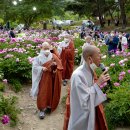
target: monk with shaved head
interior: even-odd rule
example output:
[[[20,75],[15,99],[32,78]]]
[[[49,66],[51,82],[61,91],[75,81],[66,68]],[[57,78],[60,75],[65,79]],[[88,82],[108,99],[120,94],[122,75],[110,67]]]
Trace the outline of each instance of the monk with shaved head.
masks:
[[[85,47],[84,46],[82,55],[83,57],[85,62],[74,71],[71,78],[70,98],[70,117],[68,117],[64,118],[67,119],[64,123],[64,130],[108,130],[102,106],[101,103],[105,101],[106,99],[105,95],[103,93],[100,88],[101,84],[102,84],[108,81],[110,78],[106,71],[102,73],[100,77],[95,81],[95,74],[94,72],[97,67],[99,67],[99,66],[101,62],[101,54],[99,48],[96,48],[98,47],[91,45],[89,45]],[[67,127],[67,122],[68,118],[69,118],[69,123]],[[69,113],[68,110],[67,113]]]
[[[94,45],[94,43],[92,41],[92,37],[90,36],[86,36],[85,40],[87,41],[83,44],[82,49],[83,50],[86,46],[90,45]],[[80,65],[82,65],[84,61],[83,57],[82,55]]]
[[[39,113],[39,118],[42,119],[44,118],[46,113],[54,111],[57,107],[60,99],[61,86],[62,76],[62,72],[63,68],[60,60],[56,55],[50,52],[51,47],[49,43],[48,42],[44,42],[42,45],[41,51],[39,55],[36,57],[34,59],[32,67],[32,84],[31,95],[34,96],[32,97],[37,96],[37,106],[40,112]]]

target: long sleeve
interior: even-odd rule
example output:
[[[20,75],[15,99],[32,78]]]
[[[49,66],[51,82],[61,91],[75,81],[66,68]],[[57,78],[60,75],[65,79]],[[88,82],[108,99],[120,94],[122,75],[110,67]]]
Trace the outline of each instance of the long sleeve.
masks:
[[[85,84],[84,79],[79,76],[75,76],[72,80],[72,85],[74,84],[75,87],[72,87],[72,92],[74,88],[75,89],[76,89],[77,96],[79,97],[81,107],[84,109],[88,109],[91,107],[89,106],[90,104],[93,105],[95,107],[100,104],[104,101],[106,100],[106,98],[101,90],[96,83],[94,84],[90,87],[89,87]]]
[[[97,106],[106,100],[106,97],[96,83],[94,83],[94,77],[90,70],[89,72],[88,66],[85,62],[84,64],[77,68],[73,73],[71,78],[71,82],[70,99],[70,109],[71,113],[69,123],[68,130],[95,130],[95,114],[96,106]]]
[[[32,83],[31,96],[34,96],[32,97],[37,96],[39,84],[42,74],[43,70],[42,72],[42,67],[39,63],[38,58],[36,57],[33,62],[32,69]]]

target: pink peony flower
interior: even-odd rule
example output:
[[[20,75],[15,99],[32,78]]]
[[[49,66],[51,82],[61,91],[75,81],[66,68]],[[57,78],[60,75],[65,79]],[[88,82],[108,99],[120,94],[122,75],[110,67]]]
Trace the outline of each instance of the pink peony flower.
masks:
[[[3,82],[7,84],[8,83],[7,79],[3,79]]]
[[[119,76],[123,76],[127,73],[123,71],[119,74]]]
[[[125,66],[124,62],[123,64],[120,64],[120,66]]]
[[[123,52],[123,56],[127,56],[127,53],[125,52]]]
[[[120,86],[120,85],[117,81],[116,83],[115,81],[114,86]]]
[[[7,124],[11,121],[10,120],[9,116],[5,115],[1,118],[3,119],[1,120],[3,124]]]
[[[114,67],[115,65],[115,63],[113,63],[109,65],[111,66],[109,67]]]
[[[11,54],[7,54],[4,58],[7,59],[5,58],[10,58],[15,56]]]
[[[130,56],[130,52],[129,53],[128,51],[127,56]]]
[[[130,70],[128,70],[129,75],[130,74]]]
[[[119,76],[119,79],[120,81],[123,80],[124,76]]]
[[[104,96],[107,97],[107,94],[105,92]]]
[[[119,62],[120,65],[124,63],[124,60],[122,60],[120,61]]]
[[[103,83],[100,87],[102,90],[106,85],[107,87],[107,82]]]
[[[116,51],[116,55],[119,56],[120,55],[120,51]]]
[[[34,59],[35,58],[28,57],[28,60],[31,65],[32,63]]]

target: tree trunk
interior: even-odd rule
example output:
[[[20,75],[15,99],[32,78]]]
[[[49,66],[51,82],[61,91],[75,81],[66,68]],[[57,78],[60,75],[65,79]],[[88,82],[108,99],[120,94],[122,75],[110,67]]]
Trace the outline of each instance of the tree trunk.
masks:
[[[111,16],[111,20],[114,21],[113,14],[113,12],[112,14],[109,8],[109,15]]]
[[[122,24],[122,28],[124,29],[125,28],[127,23],[126,19],[125,6],[125,1],[123,0],[119,0],[119,3],[121,12]]]
[[[102,16],[100,6],[100,0],[96,0],[97,4],[97,8],[99,19],[101,27],[104,27],[103,17]]]
[[[24,29],[25,29],[29,30],[30,24],[26,22],[25,21]]]
[[[43,24],[43,30],[47,30],[47,21],[44,21]]]

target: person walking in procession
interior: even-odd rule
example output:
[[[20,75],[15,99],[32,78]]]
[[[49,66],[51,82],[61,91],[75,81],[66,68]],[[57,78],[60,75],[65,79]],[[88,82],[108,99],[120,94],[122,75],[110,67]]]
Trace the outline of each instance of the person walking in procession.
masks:
[[[33,97],[37,96],[37,106],[39,110],[40,111],[39,116],[40,119],[44,119],[45,115],[45,114],[49,112],[49,113],[54,111],[57,107],[60,99],[61,88],[62,76],[62,72],[63,68],[60,60],[55,54],[50,52],[50,49],[51,47],[48,42],[44,42],[42,45],[42,48],[39,55],[36,57],[34,59],[32,67],[32,85],[31,94]]]
[[[103,93],[100,88],[101,85],[111,79],[110,78],[109,74],[107,74],[107,71],[103,72],[97,80],[97,78],[95,74],[95,69],[100,66],[101,60],[101,54],[99,48],[96,48],[98,47],[91,45],[89,45],[83,48],[83,57],[85,61],[85,62],[74,71],[71,78],[70,98],[70,111],[67,107],[66,111],[67,110],[65,114],[64,126],[63,130],[108,130],[108,129],[104,113],[102,103],[106,100],[106,96]],[[70,118],[68,114],[68,113],[70,113]],[[68,119],[69,121],[69,126],[68,123]],[[95,83],[94,81],[95,79]]]
[[[62,76],[63,84],[65,87],[72,74],[74,67],[74,59],[75,51],[74,42],[70,35],[65,35],[64,37],[64,41],[59,44],[58,48],[58,52],[59,52],[63,67],[63,71]]]

